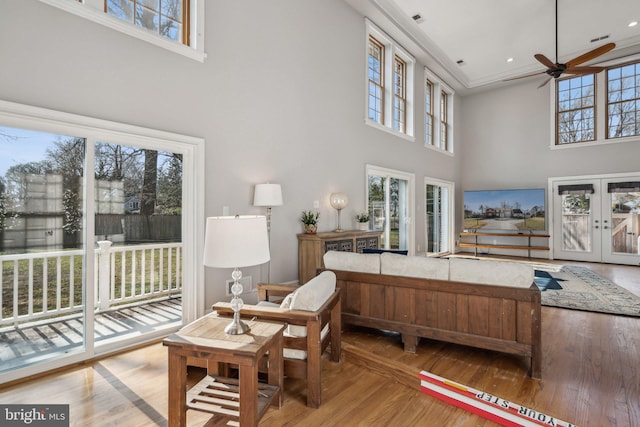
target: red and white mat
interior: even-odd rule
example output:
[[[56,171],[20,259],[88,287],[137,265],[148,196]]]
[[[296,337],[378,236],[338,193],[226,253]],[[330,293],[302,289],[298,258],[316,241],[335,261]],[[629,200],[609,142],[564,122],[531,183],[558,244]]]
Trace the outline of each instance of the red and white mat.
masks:
[[[498,397],[446,379],[422,370],[419,376],[421,380],[421,391],[438,399],[466,410],[503,426],[512,427],[524,426],[529,427],[547,426],[558,427],[578,427],[573,424],[553,417]]]

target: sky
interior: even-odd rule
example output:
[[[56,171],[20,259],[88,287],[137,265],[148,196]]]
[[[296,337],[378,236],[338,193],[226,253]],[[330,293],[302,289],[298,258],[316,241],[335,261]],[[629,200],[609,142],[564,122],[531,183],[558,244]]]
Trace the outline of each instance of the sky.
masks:
[[[55,134],[0,126],[0,176],[4,176],[8,168],[17,164],[25,163],[44,160],[46,151],[59,136]]]

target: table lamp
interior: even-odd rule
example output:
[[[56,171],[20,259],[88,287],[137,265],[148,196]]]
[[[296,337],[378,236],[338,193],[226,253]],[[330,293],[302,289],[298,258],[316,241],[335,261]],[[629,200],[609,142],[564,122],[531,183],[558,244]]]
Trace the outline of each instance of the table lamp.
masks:
[[[345,193],[340,192],[336,193],[332,193],[330,196],[330,205],[338,211],[338,224],[336,232],[342,232],[340,221],[341,210],[345,208],[348,204],[349,200],[348,196]]]
[[[270,256],[266,220],[264,216],[237,215],[233,216],[207,217],[203,262],[205,266],[217,268],[234,268],[232,275],[234,282],[231,288],[232,295],[231,306],[234,312],[233,320],[225,329],[225,333],[232,335],[244,334],[250,330],[249,326],[240,319],[240,311],[243,305],[243,301],[239,296],[243,290],[241,283],[242,273],[238,268],[262,264],[270,260]]]

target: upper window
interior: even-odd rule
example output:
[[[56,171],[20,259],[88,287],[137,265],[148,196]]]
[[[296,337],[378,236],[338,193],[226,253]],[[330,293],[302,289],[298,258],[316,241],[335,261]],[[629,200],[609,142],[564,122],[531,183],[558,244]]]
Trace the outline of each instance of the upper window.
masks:
[[[163,37],[188,45],[189,41],[188,11],[189,7],[188,0],[104,0],[106,13],[117,18],[153,32]]]
[[[449,153],[453,153],[453,105],[454,91],[425,69],[425,81],[424,85],[425,95],[425,115],[424,119],[425,131],[425,145]]]
[[[607,138],[616,138],[634,136],[640,135],[640,63],[635,63],[607,69],[607,100],[608,104],[607,113]]]
[[[415,59],[398,45],[389,37],[367,20],[367,95],[366,99],[367,123],[402,135],[413,136],[413,109],[412,105],[413,97],[413,72]]]
[[[593,74],[559,80],[557,85],[557,145],[579,142],[591,141],[595,140],[595,80]]]
[[[640,135],[640,60],[635,62],[608,66],[602,73],[573,76],[556,80],[554,97],[555,108],[552,113],[556,124],[555,146],[570,146],[576,143],[594,143],[599,144],[606,142],[636,141]]]
[[[202,62],[206,57],[204,50],[204,8],[205,0],[38,0],[44,3],[82,17],[115,30],[137,38],[152,44]]]

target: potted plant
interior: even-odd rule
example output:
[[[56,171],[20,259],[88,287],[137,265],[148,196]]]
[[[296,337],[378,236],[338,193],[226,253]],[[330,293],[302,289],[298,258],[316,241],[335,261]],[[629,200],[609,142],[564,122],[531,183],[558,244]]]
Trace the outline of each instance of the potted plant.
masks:
[[[366,211],[361,211],[356,214],[355,219],[358,224],[358,228],[365,231],[369,229],[370,214]]]
[[[319,212],[307,211],[303,211],[300,219],[303,224],[304,228],[304,232],[308,234],[315,234],[317,230],[317,225],[319,216]]]

